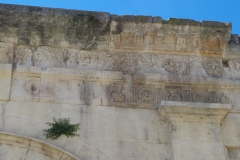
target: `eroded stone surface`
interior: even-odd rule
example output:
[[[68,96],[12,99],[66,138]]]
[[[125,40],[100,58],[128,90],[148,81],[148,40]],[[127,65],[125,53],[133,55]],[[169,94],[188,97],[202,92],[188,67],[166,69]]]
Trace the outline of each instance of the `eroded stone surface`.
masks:
[[[159,159],[163,160],[186,159],[219,160],[228,157],[238,159],[237,155],[240,144],[238,129],[240,101],[240,49],[239,35],[231,35],[231,23],[208,21],[199,22],[192,20],[171,18],[165,21],[161,17],[141,16],[118,16],[103,12],[98,12],[71,10],[16,5],[0,4],[0,130],[39,139],[52,144],[75,155],[81,159],[97,159],[101,160],[124,159],[152,160]],[[47,140],[43,135],[43,130],[47,127],[46,122],[51,122],[53,118],[70,118],[72,123],[80,123],[79,137],[69,137],[61,136],[57,141]],[[13,159],[7,150],[13,149],[17,158],[27,152],[25,148],[11,147],[3,145],[0,154],[2,159]],[[165,110],[163,120],[172,119],[178,122],[163,121],[158,115],[157,109],[162,103],[168,104],[175,104],[173,110]],[[48,159],[45,155],[39,154],[39,150],[28,150],[27,160],[36,157]],[[226,117],[226,113],[231,109],[230,113]],[[69,159],[64,155],[61,159]]]

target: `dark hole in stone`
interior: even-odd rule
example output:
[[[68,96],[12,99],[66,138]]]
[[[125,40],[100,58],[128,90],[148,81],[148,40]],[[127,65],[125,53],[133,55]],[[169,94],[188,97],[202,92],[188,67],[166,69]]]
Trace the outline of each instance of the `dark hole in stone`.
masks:
[[[227,60],[222,60],[223,67],[229,67],[228,62]]]
[[[36,86],[32,85],[31,88],[32,92],[33,92],[37,90]]]

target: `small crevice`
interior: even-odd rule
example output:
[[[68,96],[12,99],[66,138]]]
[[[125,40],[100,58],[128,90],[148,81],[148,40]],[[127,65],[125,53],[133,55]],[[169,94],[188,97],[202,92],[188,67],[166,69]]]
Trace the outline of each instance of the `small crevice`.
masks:
[[[226,60],[222,59],[222,61],[223,67],[228,68],[229,68],[228,60]]]
[[[30,142],[25,156],[24,160],[26,160],[29,150],[29,149],[31,145],[32,140],[30,140]]]

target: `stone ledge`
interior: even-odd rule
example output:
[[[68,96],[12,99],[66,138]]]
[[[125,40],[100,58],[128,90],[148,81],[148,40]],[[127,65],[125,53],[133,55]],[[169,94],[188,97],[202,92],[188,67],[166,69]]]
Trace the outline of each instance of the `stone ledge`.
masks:
[[[214,122],[221,122],[221,121],[231,109],[231,105],[229,104],[221,104],[217,103],[213,104],[214,103],[199,103],[187,102],[167,101],[162,101],[158,110],[160,117],[165,121],[193,121]]]

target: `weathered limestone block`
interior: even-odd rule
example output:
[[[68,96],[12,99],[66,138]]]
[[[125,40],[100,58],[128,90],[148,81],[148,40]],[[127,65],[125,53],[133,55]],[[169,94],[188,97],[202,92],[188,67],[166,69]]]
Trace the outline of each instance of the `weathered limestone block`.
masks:
[[[110,30],[109,49],[116,51],[123,51],[125,50],[138,52],[138,51],[150,53],[159,52],[165,51],[165,52],[181,54],[206,55],[222,55],[225,47],[230,38],[231,24],[227,24],[216,22],[204,21],[200,23],[196,21],[184,19],[177,19],[171,18],[166,21],[161,19],[161,17],[137,16],[122,16],[122,17],[113,15],[112,18]]]
[[[0,130],[30,137],[34,137],[59,147],[75,155],[80,159],[153,160],[191,160],[195,159],[208,160],[224,160],[229,156],[230,160],[239,158],[238,154],[240,146],[238,126],[240,121],[238,111],[240,107],[240,60],[239,35],[231,35],[231,24],[218,22],[207,21],[199,22],[192,20],[170,18],[163,21],[161,17],[141,16],[118,16],[103,12],[95,12],[0,4]],[[0,159],[14,159],[8,151],[12,149],[18,159],[52,159],[56,154],[58,159],[72,159],[56,151],[51,158],[47,157],[48,153],[41,152],[41,146],[51,150],[43,144],[30,140],[32,145],[27,153],[25,146],[20,146],[0,144]],[[71,137],[61,136],[57,141],[47,140],[43,134],[43,130],[47,128],[46,122],[51,122],[53,118],[71,118],[71,123],[80,123],[79,137]],[[156,109],[159,108],[160,118]],[[1,139],[0,132],[0,143],[5,141]]]
[[[240,54],[240,40],[239,35],[235,34],[231,34],[231,37],[229,42],[228,43],[228,47],[227,45],[226,52],[229,53],[225,55],[232,58],[238,58]]]
[[[4,35],[3,41],[10,42],[21,45],[25,45],[29,44],[37,46],[44,45],[59,47],[70,47],[89,50],[106,50],[108,46],[108,41],[107,43],[109,28],[110,14],[102,12],[93,12],[72,10],[68,10],[48,8],[16,5],[1,4],[0,9],[2,24],[0,26],[0,31],[2,35]],[[6,29],[1,31],[1,26]]]
[[[12,42],[16,44],[24,44],[39,45],[43,45],[45,40],[41,39],[46,37],[41,34],[45,32],[45,26],[52,26],[53,18],[53,9],[49,8],[38,7],[26,6],[15,5],[1,4],[0,10],[1,12],[1,19],[4,25],[3,25],[5,29],[4,32],[4,40],[7,42]]]
[[[229,148],[228,151],[229,160],[236,160],[240,159],[240,148],[238,147],[236,148],[232,147],[234,148]]]
[[[240,132],[238,128],[240,120],[240,118],[239,113],[240,113],[239,109],[234,109],[236,110],[233,110],[227,115],[222,124],[222,129],[224,145],[228,147],[240,147],[240,138],[239,136]],[[229,155],[230,157],[230,154]]]
[[[1,132],[0,135],[0,144],[1,142],[0,148],[0,152],[4,154],[2,154],[0,156],[1,159],[24,159],[28,160],[33,159],[39,160],[43,159],[48,160],[54,159],[71,160],[79,160],[78,158],[60,149],[48,144],[38,140],[30,138],[15,135],[7,133]]]
[[[113,159],[120,160],[124,159],[133,160],[137,160],[135,159],[142,160],[156,160],[154,159],[164,160],[168,159],[166,145],[164,144],[150,144],[152,143],[146,144],[142,143],[138,143],[120,142],[121,143],[115,142],[105,142],[100,143],[94,142],[89,142],[91,143],[86,143],[80,152],[81,155],[80,158],[85,159],[105,159],[109,160]]]
[[[231,105],[227,104],[220,104],[198,103],[172,102],[162,101],[159,109],[159,113],[161,118],[169,123],[169,126],[171,134],[171,144],[172,160],[187,160],[198,159],[211,160],[215,159],[222,160],[226,160],[224,147],[222,139],[221,127],[220,124],[222,119],[224,118],[231,108]]]
[[[12,82],[11,90],[11,94],[10,98],[11,100],[26,101],[39,101],[40,87],[41,87],[40,82],[41,84],[40,78],[41,68],[32,66],[24,66],[20,65],[16,68],[15,72],[19,74],[17,74],[13,75]],[[25,75],[27,74],[29,76],[24,76],[25,73]]]
[[[4,127],[5,122],[4,119],[5,107],[6,101],[0,101],[0,131],[2,131]]]
[[[13,63],[13,55],[14,45],[12,43],[8,43],[0,42],[0,63],[9,64]]]
[[[226,23],[226,24],[218,22],[204,21],[201,23],[200,40],[200,51],[201,55],[208,55],[213,54],[222,55],[226,45],[230,39],[231,33],[231,27],[232,27],[231,23]]]
[[[1,90],[0,95],[0,100],[9,100],[10,93],[11,87],[12,70],[12,64],[6,64],[0,63],[0,92]]]
[[[5,106],[4,119],[5,124],[3,130],[9,132],[30,137],[34,137],[59,147],[77,156],[81,159],[87,158],[88,159],[94,158],[99,156],[103,159],[107,157],[111,159],[155,159],[157,158],[163,160],[168,159],[167,154],[167,146],[170,142],[169,133],[167,125],[159,119],[156,109],[150,109],[148,110],[144,109],[98,106],[89,106],[65,104],[42,103],[32,102],[15,102],[11,101]],[[43,129],[49,128],[46,122],[52,122],[52,117],[59,118],[71,118],[71,124],[81,123],[81,129],[76,133],[80,134],[80,137],[74,137],[68,138],[65,136],[61,136],[57,141],[47,140],[43,135]]]

